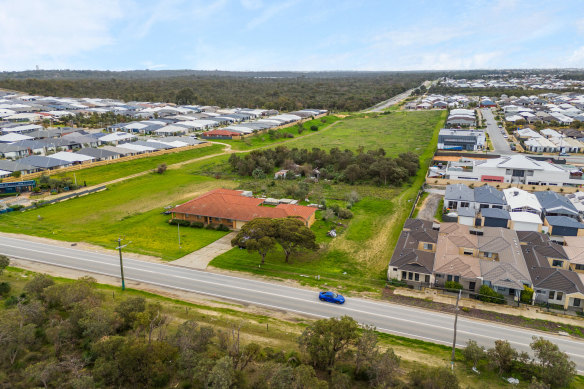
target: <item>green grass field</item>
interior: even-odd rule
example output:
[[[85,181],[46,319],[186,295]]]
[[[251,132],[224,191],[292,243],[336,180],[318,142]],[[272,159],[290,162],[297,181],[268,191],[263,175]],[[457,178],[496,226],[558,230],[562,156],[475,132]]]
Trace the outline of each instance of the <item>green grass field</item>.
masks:
[[[349,117],[343,119],[333,127],[313,136],[292,140],[285,145],[290,148],[294,147],[311,149],[315,147],[329,149],[333,147],[344,149],[357,150],[361,145],[366,150],[384,148],[388,155],[397,155],[403,152],[410,151],[420,154],[425,150],[432,138],[432,129],[441,116],[441,111],[422,111],[418,112],[392,112],[386,115],[357,115],[353,118]]]
[[[203,229],[184,228],[180,229],[182,249],[178,247],[177,227],[168,225],[169,216],[161,214],[165,206],[178,204],[217,187],[233,188],[236,184],[231,181],[217,179],[197,174],[202,171],[211,168],[217,163],[226,160],[226,155],[211,159],[188,164],[178,169],[167,170],[163,175],[152,173],[112,185],[105,191],[33,210],[3,215],[0,219],[0,230],[6,232],[19,233],[75,242],[81,241],[99,245],[108,248],[116,247],[115,240],[120,236],[133,243],[126,250],[142,254],[153,255],[168,260],[176,259],[188,253],[203,247],[225,235],[225,233]]]
[[[55,173],[56,178],[64,176],[74,178],[74,173],[78,184],[82,184],[85,182],[88,186],[95,185],[114,180],[123,177],[153,169],[163,163],[169,165],[209,155],[220,153],[224,146],[218,145],[212,145],[204,147],[175,153],[143,158],[128,161],[99,166],[61,174]]]
[[[290,141],[291,139],[302,138],[309,136],[314,136],[316,132],[309,129],[313,126],[315,126],[320,130],[339,120],[339,118],[335,116],[330,115],[324,117],[307,121],[303,123],[304,130],[300,135],[298,132],[298,126],[296,125],[276,130],[276,132],[281,134],[288,133],[292,134],[295,138],[271,138],[268,133],[258,134],[239,140],[220,140],[221,143],[230,144],[234,150],[251,150],[255,148],[268,146],[273,144],[276,145],[280,143]]]

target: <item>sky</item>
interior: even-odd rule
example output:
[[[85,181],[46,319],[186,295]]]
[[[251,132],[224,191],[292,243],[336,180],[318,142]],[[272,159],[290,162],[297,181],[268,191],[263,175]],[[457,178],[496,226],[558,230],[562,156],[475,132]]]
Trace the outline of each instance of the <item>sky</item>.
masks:
[[[314,71],[331,70],[432,70],[518,68],[584,68],[584,0],[543,1],[501,0],[429,0],[378,0],[157,0],[0,0],[0,71],[29,70],[37,66],[42,69],[90,69],[94,70],[181,69],[251,71],[280,70]]]

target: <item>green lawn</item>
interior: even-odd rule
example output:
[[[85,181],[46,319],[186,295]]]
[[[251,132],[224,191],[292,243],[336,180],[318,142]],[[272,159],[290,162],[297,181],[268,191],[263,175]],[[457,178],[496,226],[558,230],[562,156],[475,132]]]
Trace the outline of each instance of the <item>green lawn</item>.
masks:
[[[367,115],[363,114],[345,118],[333,127],[314,136],[289,141],[286,146],[290,148],[294,147],[310,149],[316,147],[328,149],[334,147],[344,149],[357,150],[361,145],[366,150],[384,148],[388,155],[397,155],[403,152],[410,151],[420,154],[425,150],[432,138],[432,130],[443,113],[439,111],[398,112],[381,115]]]
[[[152,173],[109,186],[106,191],[21,213],[16,212],[0,216],[0,230],[6,232],[20,233],[68,241],[82,241],[112,248],[116,246],[115,240],[121,235],[126,241],[133,241],[125,250],[143,254],[154,255],[170,261],[207,245],[226,234],[224,232],[212,231],[204,229],[181,228],[182,251],[178,246],[177,227],[168,225],[169,216],[160,214],[164,211],[164,206],[173,205],[186,201],[212,189],[223,187],[231,188],[235,186],[234,182],[200,175],[202,171],[212,169],[218,163],[224,162],[227,156],[220,156],[212,159],[192,163],[177,169],[168,170],[162,175]]]
[[[276,145],[283,142],[292,140],[289,138],[281,138],[271,137],[267,132],[262,134],[258,134],[239,140],[220,140],[219,142],[230,144],[234,150],[249,150],[260,147],[268,146],[273,144]],[[309,129],[313,126],[315,126],[320,130],[339,120],[338,117],[329,115],[324,117],[304,122],[303,125],[304,130],[299,134],[297,125],[275,130],[276,133],[283,134],[287,133],[292,134],[296,138],[302,138],[316,133]]]
[[[213,145],[205,147],[179,152],[143,158],[84,169],[73,172],[69,172],[61,174],[55,173],[57,177],[65,176],[73,178],[75,174],[78,184],[82,184],[85,182],[88,186],[95,185],[156,168],[159,165],[163,163],[169,165],[190,160],[208,155],[220,153],[224,146],[218,145]]]

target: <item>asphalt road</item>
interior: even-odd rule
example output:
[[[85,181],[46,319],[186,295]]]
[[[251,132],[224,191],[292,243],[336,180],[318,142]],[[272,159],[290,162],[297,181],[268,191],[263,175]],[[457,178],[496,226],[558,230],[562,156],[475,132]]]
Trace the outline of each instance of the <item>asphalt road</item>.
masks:
[[[277,310],[293,312],[318,318],[350,315],[361,323],[374,325],[381,331],[407,337],[448,345],[452,342],[454,315],[393,304],[349,297],[343,306],[320,302],[315,291],[285,286],[273,283],[234,277],[189,269],[171,265],[146,262],[130,259],[124,259],[125,278],[129,280],[207,295],[248,304],[252,304]],[[119,257],[100,253],[0,236],[0,253],[12,257],[99,274],[120,277]],[[584,370],[584,342],[567,337],[552,335],[515,327],[459,317],[457,345],[462,347],[468,339],[473,339],[489,348],[496,339],[508,339],[516,349],[527,351],[533,335],[541,335],[559,345],[576,363],[579,370]]]
[[[377,104],[370,108],[363,111],[364,112],[379,112],[390,107],[391,106],[397,104],[403,100],[409,97],[416,88],[411,89],[406,91],[389,99]],[[423,85],[427,87],[433,83],[432,81],[425,81],[419,86]]]
[[[510,155],[514,153],[510,148],[509,142],[503,137],[492,112],[490,108],[481,108],[481,113],[486,121],[487,128],[486,130],[490,138],[494,148],[494,152],[498,154],[505,155]]]

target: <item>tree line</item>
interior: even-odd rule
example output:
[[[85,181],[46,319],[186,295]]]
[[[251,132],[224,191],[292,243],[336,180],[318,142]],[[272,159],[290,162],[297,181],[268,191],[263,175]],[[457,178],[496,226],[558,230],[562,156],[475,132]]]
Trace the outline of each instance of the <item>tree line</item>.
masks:
[[[422,73],[377,73],[365,74],[355,73],[305,76],[298,74],[292,77],[274,77],[222,75],[201,75],[169,77],[157,77],[153,71],[151,77],[129,78],[116,78],[115,74],[108,78],[95,78],[90,74],[84,78],[56,78],[52,79],[36,78],[0,78],[0,87],[35,94],[65,97],[90,97],[111,98],[127,101],[144,101],[186,104],[213,105],[224,107],[243,107],[273,109],[284,111],[290,111],[307,108],[314,108],[338,111],[356,111],[369,107],[418,85],[428,77]]]
[[[275,168],[288,170],[286,178],[293,178],[297,175],[308,177],[314,177],[353,184],[357,182],[372,182],[379,185],[399,185],[416,174],[420,166],[418,154],[410,152],[403,153],[394,158],[388,157],[384,149],[364,151],[361,147],[357,153],[347,149],[343,151],[336,147],[327,151],[316,147],[311,150],[294,148],[290,150],[284,146],[279,146],[274,149],[254,150],[243,156],[236,154],[231,154],[229,161],[231,168],[238,174],[242,176],[252,176],[256,178],[263,178],[267,175],[272,173]]]

